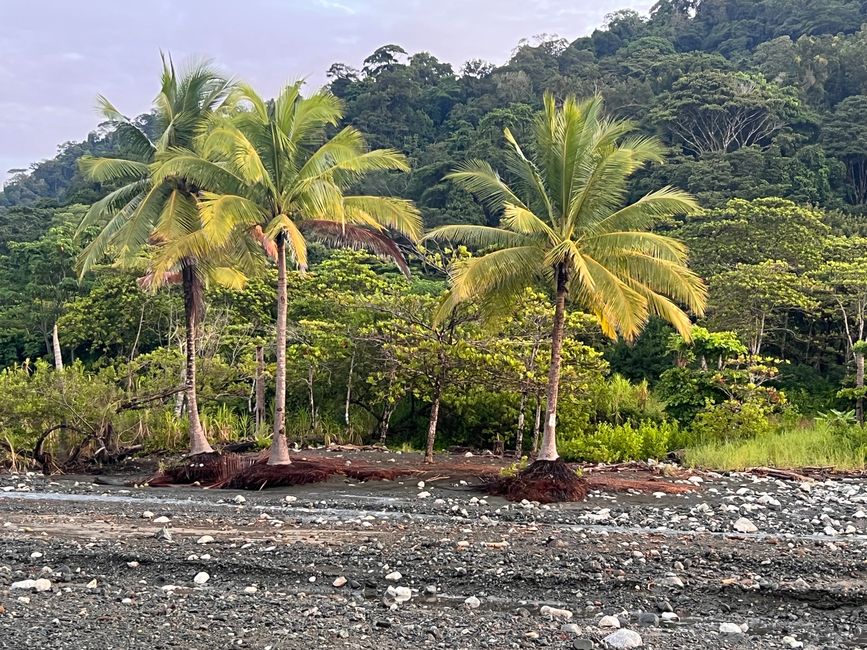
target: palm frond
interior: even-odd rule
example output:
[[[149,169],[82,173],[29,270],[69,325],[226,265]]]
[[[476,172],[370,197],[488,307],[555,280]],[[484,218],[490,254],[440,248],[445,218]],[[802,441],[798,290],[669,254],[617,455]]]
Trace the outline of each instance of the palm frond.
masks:
[[[303,233],[312,240],[321,242],[329,246],[366,250],[380,257],[394,261],[405,276],[410,277],[410,269],[403,254],[395,243],[389,237],[362,227],[325,220],[308,220],[300,223],[299,226]]]
[[[484,226],[462,224],[460,225],[450,225],[438,227],[424,235],[423,240],[433,240],[459,243],[474,247],[481,248],[495,247],[500,248],[532,244],[532,240],[521,234],[500,228]]]

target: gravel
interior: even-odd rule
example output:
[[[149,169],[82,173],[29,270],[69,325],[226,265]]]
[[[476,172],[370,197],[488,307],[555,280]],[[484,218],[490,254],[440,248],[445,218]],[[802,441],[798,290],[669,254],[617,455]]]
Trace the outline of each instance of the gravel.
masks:
[[[703,474],[672,480],[695,491],[656,498],[652,494],[591,492],[586,503],[544,506],[481,497],[470,477],[426,478],[424,487],[437,498],[418,499],[418,479],[364,484],[335,479],[326,484],[237,495],[230,492],[95,485],[90,477],[51,478],[38,475],[0,475],[0,648],[65,650],[231,648],[438,648],[643,648],[673,650],[704,648],[844,650],[867,646],[867,516],[867,481],[853,479],[792,483],[748,475]],[[743,517],[757,529],[746,533],[733,526]],[[143,512],[168,517],[169,523],[157,524]],[[49,584],[45,591],[36,590],[38,580]]]

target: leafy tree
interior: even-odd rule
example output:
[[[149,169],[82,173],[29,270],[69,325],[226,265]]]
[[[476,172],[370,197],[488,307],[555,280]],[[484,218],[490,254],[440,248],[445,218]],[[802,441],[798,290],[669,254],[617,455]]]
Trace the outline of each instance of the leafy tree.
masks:
[[[623,208],[628,177],[645,162],[661,159],[663,148],[655,140],[628,136],[633,124],[603,118],[600,97],[581,102],[569,97],[559,109],[552,95],[544,96],[545,112],[537,120],[534,145],[535,160],[528,159],[508,129],[504,133],[511,148],[509,170],[515,181],[508,186],[487,162],[470,161],[449,176],[502,214],[500,227],[444,226],[428,236],[498,249],[455,267],[446,310],[466,300],[488,300],[505,297],[545,279],[553,285],[555,306],[544,432],[539,461],[552,461],[558,458],[555,435],[562,345],[567,298],[596,314],[605,334],[634,339],[652,314],[661,316],[687,336],[691,325],[686,313],[665,294],[701,313],[706,298],[702,281],[685,267],[686,248],[670,238],[647,231],[660,218],[696,209],[690,196],[669,188],[660,189]]]
[[[660,96],[650,115],[651,119],[662,127],[667,137],[683,146],[686,151],[696,155],[712,152],[727,152],[755,144],[763,144],[794,119],[798,102],[790,93],[767,81],[760,75],[709,70],[687,74],[674,84],[671,91]]]
[[[863,116],[867,110],[867,94],[845,98],[836,108],[833,114],[826,119],[823,134],[823,140],[829,153],[839,158],[846,165],[848,186],[847,193],[850,202],[861,205],[867,203],[867,129],[864,122]]]

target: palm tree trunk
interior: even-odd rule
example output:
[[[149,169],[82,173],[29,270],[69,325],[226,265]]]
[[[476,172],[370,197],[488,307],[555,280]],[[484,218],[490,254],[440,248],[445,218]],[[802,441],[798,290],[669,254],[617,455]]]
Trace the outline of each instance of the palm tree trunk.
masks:
[[[348,375],[344,409],[344,417],[347,437],[351,435],[350,409],[351,399],[353,374],[355,362],[355,350],[353,350],[350,363]]]
[[[566,276],[564,268],[557,268],[557,284],[555,310],[552,332],[552,338],[551,359],[548,380],[546,400],[546,413],[541,448],[536,460],[553,461],[559,457],[556,444],[556,422],[561,366],[561,352],[564,333],[566,289]]]
[[[56,371],[63,371],[63,362],[59,338],[59,334],[57,322],[55,321],[52,331],[52,348],[55,367]]]
[[[265,367],[263,346],[259,345],[256,348],[256,361],[257,363],[255,381],[255,421],[257,434],[261,430],[265,419],[265,379],[264,375]]]
[[[434,392],[428,429],[427,437],[426,452],[424,462],[429,464],[433,462],[433,454],[438,422],[442,390],[439,381],[434,385]]]
[[[278,276],[277,289],[276,360],[274,422],[272,442],[268,465],[291,464],[285,432],[286,372],[287,320],[287,272],[285,235],[281,234],[276,237]]]
[[[190,455],[194,455],[214,452],[206,437],[200,420],[197,399],[196,364],[196,337],[198,326],[198,306],[199,298],[196,294],[201,290],[192,265],[188,264],[183,266],[182,275],[186,332],[186,360],[184,381],[189,424]]]

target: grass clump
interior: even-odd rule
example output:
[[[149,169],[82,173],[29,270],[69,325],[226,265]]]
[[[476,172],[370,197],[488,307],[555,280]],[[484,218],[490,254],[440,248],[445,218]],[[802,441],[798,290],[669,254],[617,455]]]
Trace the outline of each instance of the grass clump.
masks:
[[[750,439],[724,439],[709,441],[687,448],[684,462],[689,466],[734,471],[763,466],[785,469],[795,469],[807,467],[832,467],[839,470],[862,470],[867,468],[867,437],[839,431],[825,422],[819,421],[808,424],[763,432]]]

